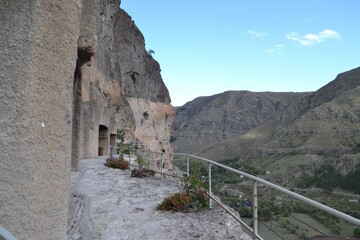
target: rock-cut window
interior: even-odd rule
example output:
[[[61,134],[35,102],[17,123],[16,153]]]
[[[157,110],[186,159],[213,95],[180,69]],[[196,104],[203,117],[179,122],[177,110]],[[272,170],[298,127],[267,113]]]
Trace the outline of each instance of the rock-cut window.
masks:
[[[144,120],[148,120],[149,118],[149,114],[146,110],[143,114],[143,118]]]

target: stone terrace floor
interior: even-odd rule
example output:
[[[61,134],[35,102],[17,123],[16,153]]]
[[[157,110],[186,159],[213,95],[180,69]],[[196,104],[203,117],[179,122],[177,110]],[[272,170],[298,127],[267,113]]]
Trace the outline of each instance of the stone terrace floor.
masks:
[[[159,240],[164,239],[168,240],[173,239],[252,239],[242,231],[240,225],[220,208],[197,213],[181,213],[157,211],[156,207],[164,198],[182,189],[179,182],[153,177],[149,178],[131,178],[131,170],[112,169],[104,166],[105,158],[104,158],[82,160],[80,164],[80,171],[72,174],[72,191],[73,195],[71,211],[69,211],[69,226],[68,235],[70,240],[87,239],[111,240],[150,239]]]

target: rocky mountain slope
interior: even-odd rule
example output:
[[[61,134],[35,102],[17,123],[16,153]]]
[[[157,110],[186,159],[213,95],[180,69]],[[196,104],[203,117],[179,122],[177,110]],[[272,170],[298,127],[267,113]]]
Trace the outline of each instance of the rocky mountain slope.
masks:
[[[201,150],[198,154],[217,160],[234,158],[239,161],[253,164],[262,169],[272,172],[271,179],[282,184],[288,184],[298,177],[312,175],[316,168],[326,163],[335,167],[345,173],[360,165],[360,67],[346,72],[338,75],[335,80],[313,93],[297,100],[282,110],[277,112],[259,126],[236,138],[225,141]]]
[[[176,109],[176,115],[172,137],[172,141],[175,151],[190,153],[195,152],[206,146],[237,137],[262,123],[275,112],[284,108],[297,99],[306,96],[311,93],[286,93],[264,92],[234,91],[228,91],[223,93],[210,96],[197,98]]]

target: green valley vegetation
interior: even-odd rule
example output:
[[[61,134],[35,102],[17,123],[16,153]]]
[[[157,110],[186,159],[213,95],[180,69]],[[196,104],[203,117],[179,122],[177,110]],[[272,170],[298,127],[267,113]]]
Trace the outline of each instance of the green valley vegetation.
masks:
[[[355,169],[351,171],[346,174],[341,174],[339,170],[330,165],[325,165],[320,168],[316,169],[315,173],[313,177],[307,177],[303,179],[299,182],[299,187],[306,188],[313,186],[321,188],[326,190],[331,191],[336,188],[344,189],[355,193],[360,194],[360,163]]]
[[[304,204],[290,197],[263,186],[259,186],[258,191],[259,213],[259,220],[265,224],[273,224],[274,222],[279,225],[289,233],[304,237],[310,237],[317,234],[309,227],[299,222],[299,218],[308,221],[315,221],[321,232],[326,232],[335,235],[351,235],[356,228],[322,211]],[[221,198],[222,202],[228,205],[238,212],[242,218],[252,218],[253,214],[252,209],[252,182],[241,177],[240,175],[218,167],[213,167],[212,176],[213,192]],[[320,189],[316,191],[308,191],[304,190],[301,194],[352,216],[356,218],[360,218],[360,208],[359,199],[349,196],[343,196],[333,195],[330,190],[322,191]],[[359,169],[352,171],[345,175],[341,175],[339,171],[329,166],[325,166],[316,170],[316,175],[312,178],[306,178],[303,184],[312,182],[315,178],[316,187],[330,186],[326,183],[330,182],[332,188],[340,187],[344,184],[348,184],[354,192],[360,182],[358,178],[360,175]],[[242,163],[233,159],[229,159],[218,162],[225,165],[245,172],[254,175],[266,175],[263,171],[255,166],[248,163]],[[202,174],[206,174],[205,170]],[[330,180],[333,176],[334,180]]]

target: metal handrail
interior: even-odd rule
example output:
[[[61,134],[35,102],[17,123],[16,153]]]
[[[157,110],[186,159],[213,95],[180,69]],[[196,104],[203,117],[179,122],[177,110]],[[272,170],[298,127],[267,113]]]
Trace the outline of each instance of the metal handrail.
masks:
[[[212,195],[211,182],[211,166],[214,165],[230,171],[243,176],[249,179],[253,180],[253,195],[254,199],[253,204],[253,227],[252,232],[253,236],[257,239],[262,239],[258,234],[258,222],[257,189],[258,183],[259,183],[290,196],[311,206],[321,210],[357,226],[360,226],[360,220],[337,210],[320,203],[301,195],[279,186],[263,179],[241,171],[232,168],[214,161],[201,157],[189,154],[183,153],[168,153],[151,151],[147,151],[141,150],[147,152],[160,154],[161,158],[161,177],[163,180],[163,154],[167,154],[175,156],[182,156],[186,157],[187,172],[186,173],[188,177],[190,175],[189,158],[193,158],[209,163],[209,190],[210,202],[209,204],[211,208],[211,201],[214,201],[218,203]],[[248,230],[252,229],[242,221],[239,222]]]
[[[17,240],[17,238],[13,236],[10,232],[0,225],[0,239],[9,240]]]
[[[355,225],[360,226],[360,220],[339,211],[329,207],[325,205],[308,198],[279,186],[260,178],[252,175],[232,168],[227,166],[208,159],[188,154],[179,153],[174,153],[174,155],[181,155],[186,156],[184,155],[197,159],[208,162],[219,167],[221,167],[228,170],[244,176],[255,181],[263,184],[269,187],[286,194],[295,198],[296,199],[306,203],[314,207],[324,211],[332,215],[340,218],[346,221]]]

